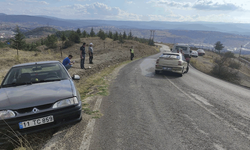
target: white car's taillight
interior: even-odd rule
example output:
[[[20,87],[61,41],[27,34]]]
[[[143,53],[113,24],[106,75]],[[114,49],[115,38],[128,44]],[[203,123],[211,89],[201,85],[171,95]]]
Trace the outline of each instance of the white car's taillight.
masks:
[[[156,62],[157,65],[159,63],[159,59],[157,59]]]
[[[182,66],[182,61],[178,61],[178,65],[181,66]]]

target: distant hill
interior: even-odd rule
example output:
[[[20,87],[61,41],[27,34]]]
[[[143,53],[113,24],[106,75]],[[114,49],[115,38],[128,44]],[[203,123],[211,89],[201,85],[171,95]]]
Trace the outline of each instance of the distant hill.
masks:
[[[226,47],[231,49],[238,48],[242,45],[245,45],[250,42],[250,36],[233,34],[220,32],[212,31],[207,31],[187,30],[155,30],[154,39],[156,42],[171,43],[185,43],[194,45],[195,44],[203,45],[203,46],[207,45],[211,46],[215,44],[217,41],[221,41]],[[106,32],[110,30],[111,31],[115,32],[115,31],[124,33],[123,32],[125,31],[127,33],[132,32],[133,36],[149,39],[150,37],[150,30],[146,29],[138,29],[132,28],[134,29],[120,28],[116,28],[102,27],[102,29]],[[95,27],[93,31],[98,32],[99,31],[101,27]],[[90,32],[91,28],[90,26],[89,28],[85,28],[81,30],[87,30],[85,31]],[[250,49],[250,45],[249,43],[249,47]]]
[[[187,30],[210,31],[215,31],[236,34],[250,35],[250,24],[230,23],[222,23],[200,22],[174,22],[152,21],[123,21],[101,20],[76,20],[62,19],[53,17],[45,16],[37,16],[17,15],[0,15],[0,22],[22,23],[26,23],[43,25],[56,26],[69,29],[70,28],[74,29],[81,28],[91,27],[108,26],[112,26],[118,28],[124,28],[131,29],[129,28],[142,29],[148,29],[169,30]]]
[[[12,15],[0,14],[0,30],[15,30],[16,25],[20,26],[21,31],[25,32],[26,36],[33,36],[47,35],[56,32],[56,30],[75,30],[79,27],[82,31],[87,29],[88,33],[93,26],[96,33],[97,33],[101,27],[104,31],[121,32],[125,31],[128,32],[132,31],[133,35],[142,38],[150,38],[150,30],[155,30],[155,41],[167,43],[186,43],[191,45],[212,48],[215,42],[220,41],[225,45],[227,49],[232,50],[237,50],[234,52],[239,52],[239,47],[243,45],[246,52],[250,51],[250,24],[219,23],[201,22],[179,22],[147,21],[122,21],[100,20],[71,20],[63,19],[47,16],[38,16],[16,15]],[[55,30],[49,27],[53,27]]]
[[[37,37],[46,36],[50,34],[52,34],[58,31],[57,29],[50,27],[39,27],[37,28],[36,28],[27,32],[26,32],[23,34],[27,37]]]

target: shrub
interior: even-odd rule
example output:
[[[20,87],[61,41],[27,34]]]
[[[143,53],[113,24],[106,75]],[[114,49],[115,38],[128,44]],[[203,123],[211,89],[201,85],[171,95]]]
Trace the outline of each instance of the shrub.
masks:
[[[63,49],[65,49],[74,45],[74,42],[67,40],[66,40],[64,44]]]
[[[48,35],[46,40],[45,41],[45,45],[49,48],[56,48],[57,47],[56,43],[57,41],[57,37],[54,35],[50,35],[52,36]]]
[[[0,48],[3,48],[8,46],[5,42],[1,42],[0,40]]]
[[[75,43],[80,43],[80,38],[79,34],[73,31],[72,31],[69,37],[69,40]]]
[[[226,66],[219,66],[218,64],[214,66],[212,72],[213,74],[219,78],[229,81],[240,81],[240,79],[238,75],[238,70],[232,69]]]
[[[229,58],[235,58],[234,53],[233,53],[229,51],[230,52],[226,52],[224,55],[224,57]]]
[[[234,61],[230,61],[229,63],[229,67],[233,69],[240,69],[241,68],[241,64]]]
[[[211,73],[219,78],[229,81],[236,82],[240,81],[238,74],[239,71],[235,69],[239,69],[240,68],[240,64],[238,64],[230,59],[233,59],[229,57],[233,56],[230,54],[222,55],[224,56],[214,59],[215,66],[214,64],[214,66],[211,72]]]

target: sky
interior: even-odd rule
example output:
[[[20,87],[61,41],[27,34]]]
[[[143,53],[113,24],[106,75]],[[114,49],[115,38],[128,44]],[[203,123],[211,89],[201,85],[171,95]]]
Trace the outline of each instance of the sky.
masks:
[[[221,22],[244,23],[250,23],[250,0],[174,0],[105,0],[0,0],[0,13],[16,15],[42,15],[66,19],[89,20],[118,20],[129,21],[127,20],[136,21],[168,21],[179,22],[188,21]]]

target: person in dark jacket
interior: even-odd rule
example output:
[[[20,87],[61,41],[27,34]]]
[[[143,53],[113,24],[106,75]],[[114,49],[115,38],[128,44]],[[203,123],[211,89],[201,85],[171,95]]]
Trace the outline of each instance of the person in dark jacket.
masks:
[[[86,53],[85,48],[86,43],[82,43],[84,44],[80,47],[81,55],[80,53],[81,63],[81,69],[85,69],[86,70],[85,66],[84,68],[85,57]]]
[[[131,56],[131,60],[133,60],[134,56],[134,50],[132,45],[130,51]]]

